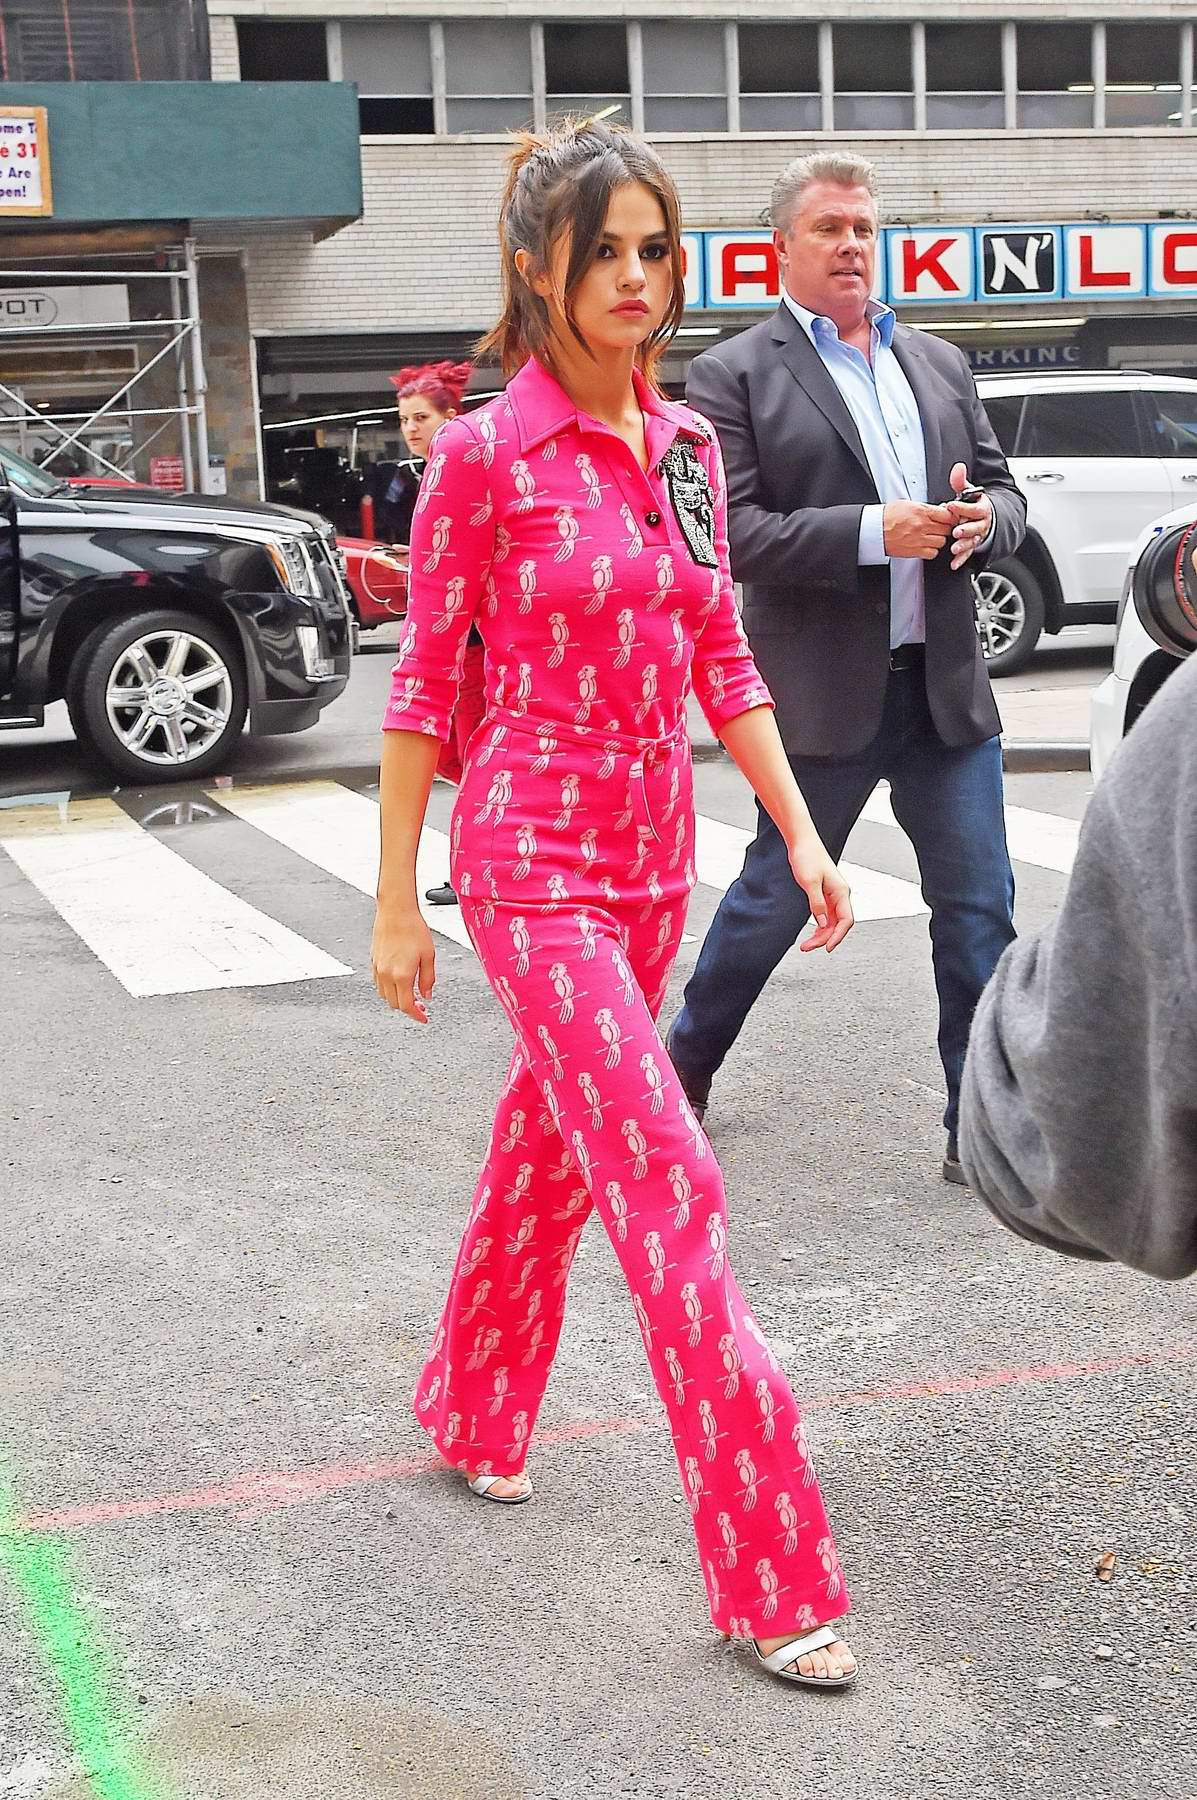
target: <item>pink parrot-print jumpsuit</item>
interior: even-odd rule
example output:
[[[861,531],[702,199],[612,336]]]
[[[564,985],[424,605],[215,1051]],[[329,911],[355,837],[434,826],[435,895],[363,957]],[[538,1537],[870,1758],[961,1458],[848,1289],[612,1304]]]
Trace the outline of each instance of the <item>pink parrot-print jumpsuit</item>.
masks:
[[[515,1032],[515,1047],[445,1307],[415,1394],[416,1416],[450,1465],[509,1475],[522,1470],[559,1336],[571,1261],[588,1213],[597,1208],[615,1248],[671,1429],[716,1628],[744,1638],[812,1628],[844,1614],[849,1603],[794,1396],[729,1267],[724,1187],[716,1158],[682,1091],[655,1027],[695,878],[692,773],[684,704],[692,683],[714,730],[747,709],[771,704],[739,623],[728,562],[722,465],[713,429],[689,408],[662,399],[637,377],[648,447],[648,473],[618,434],[578,411],[547,370],[529,361],[500,397],[438,431],[413,518],[411,600],[384,727],[446,736],[471,620],[480,619],[486,642],[487,715],[469,743],[451,830],[451,874],[477,954]]]

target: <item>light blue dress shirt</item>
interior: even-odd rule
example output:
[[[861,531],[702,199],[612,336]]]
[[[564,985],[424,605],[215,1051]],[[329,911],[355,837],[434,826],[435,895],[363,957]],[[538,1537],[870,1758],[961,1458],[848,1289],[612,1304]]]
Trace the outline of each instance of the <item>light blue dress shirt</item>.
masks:
[[[864,506],[860,524],[858,560],[861,565],[890,564],[890,646],[925,642],[923,564],[920,558],[889,558],[884,550],[883,519],[885,502],[903,500],[927,502],[926,458],[922,424],[915,397],[891,345],[896,319],[891,308],[869,300],[872,359],[842,340],[831,318],[811,312],[783,290],[784,301],[803,328],[839,390],[856,425],[881,503]]]

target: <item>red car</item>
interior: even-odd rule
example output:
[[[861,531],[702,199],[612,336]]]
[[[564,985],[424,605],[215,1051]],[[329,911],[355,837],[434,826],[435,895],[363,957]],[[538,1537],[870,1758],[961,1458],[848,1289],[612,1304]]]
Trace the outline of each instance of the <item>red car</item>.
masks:
[[[352,594],[361,628],[366,631],[400,619],[406,614],[408,593],[406,548],[383,545],[368,539],[338,536],[337,544],[344,557],[346,578]]]
[[[370,630],[402,618],[407,610],[407,549],[389,546],[373,540],[338,535],[337,542],[344,559],[344,569],[361,629]],[[70,486],[80,488],[145,488],[146,484],[105,477],[80,476],[70,478]],[[153,488],[148,490],[157,494],[164,490]]]

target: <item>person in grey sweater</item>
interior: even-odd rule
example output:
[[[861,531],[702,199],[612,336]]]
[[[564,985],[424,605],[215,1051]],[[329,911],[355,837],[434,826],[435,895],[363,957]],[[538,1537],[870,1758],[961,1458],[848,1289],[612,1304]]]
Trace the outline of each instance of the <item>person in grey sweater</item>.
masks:
[[[1179,1279],[1197,1272],[1197,659],[1196,655],[1170,678],[1115,754],[1090,803],[1063,906],[1051,926],[1008,947],[977,1006],[963,1078],[959,1134],[960,1160],[973,1186],[1003,1225],[1064,1255],[1120,1262],[1159,1278]]]

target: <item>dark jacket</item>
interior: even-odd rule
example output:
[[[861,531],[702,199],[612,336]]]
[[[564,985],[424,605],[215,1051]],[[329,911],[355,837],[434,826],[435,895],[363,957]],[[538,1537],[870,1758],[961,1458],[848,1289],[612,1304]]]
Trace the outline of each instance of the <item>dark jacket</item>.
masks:
[[[977,1007],[963,1079],[959,1132],[961,1160],[976,1190],[1011,1231],[1068,1255],[1118,1261],[1157,1277],[1180,1278],[1197,1269],[1197,654],[1166,683],[1118,750],[1092,798],[1062,909],[1052,926],[1009,947]]]
[[[850,754],[865,748],[879,729],[888,674],[889,565],[859,566],[858,543],[862,507],[879,501],[857,429],[836,384],[795,316],[783,304],[774,317],[695,358],[688,375],[687,400],[717,427],[727,472],[732,571],[744,592],[744,621],[757,662],[775,700],[779,727],[789,752],[814,755]],[[998,733],[1000,725],[975,628],[971,576],[977,567],[1015,552],[1024,535],[1026,508],[985,414],[964,356],[953,345],[898,324],[892,346],[917,400],[925,437],[929,502],[951,499],[948,475],[954,462],[964,462],[972,481],[986,490],[995,508],[996,530],[984,556],[952,573],[948,548],[925,566],[926,680],[931,712],[938,733],[948,745],[977,744]]]
[[[424,458],[411,457],[388,465],[390,473],[382,492],[381,505],[376,501],[376,515],[379,534],[393,543],[406,545],[410,542],[411,523],[421,478],[426,465]]]

